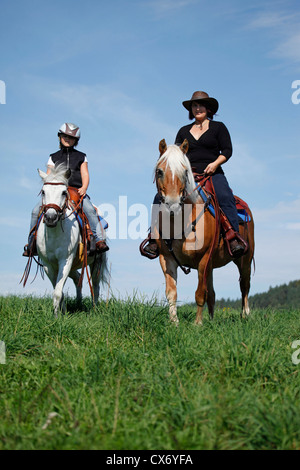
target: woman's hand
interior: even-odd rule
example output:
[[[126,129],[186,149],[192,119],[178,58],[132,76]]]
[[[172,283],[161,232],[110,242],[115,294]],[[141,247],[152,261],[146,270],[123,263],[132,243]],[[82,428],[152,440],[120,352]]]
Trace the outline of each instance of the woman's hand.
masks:
[[[224,155],[220,155],[215,161],[207,165],[207,166],[204,171],[205,174],[210,176],[214,174],[218,167],[227,161],[226,157]]]
[[[214,174],[217,169],[219,165],[214,162],[209,164],[208,164],[204,171],[205,174],[210,176]]]

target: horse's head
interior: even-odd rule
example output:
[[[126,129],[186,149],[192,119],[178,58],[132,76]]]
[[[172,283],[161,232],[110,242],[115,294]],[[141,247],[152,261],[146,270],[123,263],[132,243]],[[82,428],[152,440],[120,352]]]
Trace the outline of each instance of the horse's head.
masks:
[[[71,173],[70,169],[67,170],[61,166],[53,169],[49,175],[39,169],[39,174],[43,181],[43,187],[41,191],[42,199],[42,208],[44,215],[44,221],[48,227],[55,227],[66,209],[68,197],[68,179]]]
[[[168,148],[164,138],[159,144],[160,157],[159,158],[155,170],[155,175],[158,193],[161,195],[161,201],[171,213],[177,213],[181,208],[191,186],[194,182],[193,176],[190,164],[186,154],[188,150],[188,142],[186,139],[180,147],[176,145],[170,145]]]

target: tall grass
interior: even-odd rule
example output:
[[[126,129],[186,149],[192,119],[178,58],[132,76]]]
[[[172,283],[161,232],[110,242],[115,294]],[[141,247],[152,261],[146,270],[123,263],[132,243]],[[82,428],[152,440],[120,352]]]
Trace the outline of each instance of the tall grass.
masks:
[[[120,301],[115,299],[100,303],[94,310],[89,300],[85,298],[80,311],[72,300],[68,301],[69,315],[53,317],[51,298],[13,297],[0,297],[0,339],[6,344],[6,364],[0,365],[0,449],[149,449],[183,450],[200,449],[300,449],[300,426],[299,367],[292,362],[292,342],[300,338],[299,311],[256,310],[246,321],[240,319],[239,312],[231,309],[217,310],[214,322],[206,315],[203,327],[194,326],[195,310],[191,305],[179,307],[179,327],[169,324],[167,308],[150,301],[131,299]]]

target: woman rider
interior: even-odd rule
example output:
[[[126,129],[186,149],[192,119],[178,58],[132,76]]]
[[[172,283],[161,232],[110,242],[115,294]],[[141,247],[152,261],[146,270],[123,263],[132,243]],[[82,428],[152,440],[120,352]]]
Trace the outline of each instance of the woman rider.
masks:
[[[232,156],[232,147],[231,138],[227,128],[222,122],[213,121],[213,118],[217,111],[219,106],[218,101],[202,91],[193,92],[192,99],[182,102],[183,106],[189,111],[189,118],[194,121],[193,123],[182,127],[178,132],[175,141],[176,145],[181,145],[186,138],[189,144],[189,148],[187,154],[194,172],[200,174],[211,176],[217,198],[220,206],[230,223],[234,231],[238,233],[239,229],[238,216],[234,197],[223,171],[222,166]],[[244,254],[245,247],[238,239],[234,238],[230,243],[230,248],[234,258],[238,258]],[[154,240],[150,240],[149,244],[143,249],[152,255],[157,252],[157,246]],[[157,203],[157,196],[154,201]]]

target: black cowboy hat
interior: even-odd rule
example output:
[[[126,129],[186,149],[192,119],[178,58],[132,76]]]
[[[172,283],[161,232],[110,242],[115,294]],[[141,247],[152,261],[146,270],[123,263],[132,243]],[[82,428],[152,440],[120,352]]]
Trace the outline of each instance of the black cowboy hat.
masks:
[[[183,106],[189,111],[191,110],[191,105],[193,101],[199,102],[201,103],[214,114],[216,113],[219,107],[218,101],[214,98],[210,97],[209,96],[206,92],[202,91],[195,91],[193,94],[191,99],[183,102]]]

